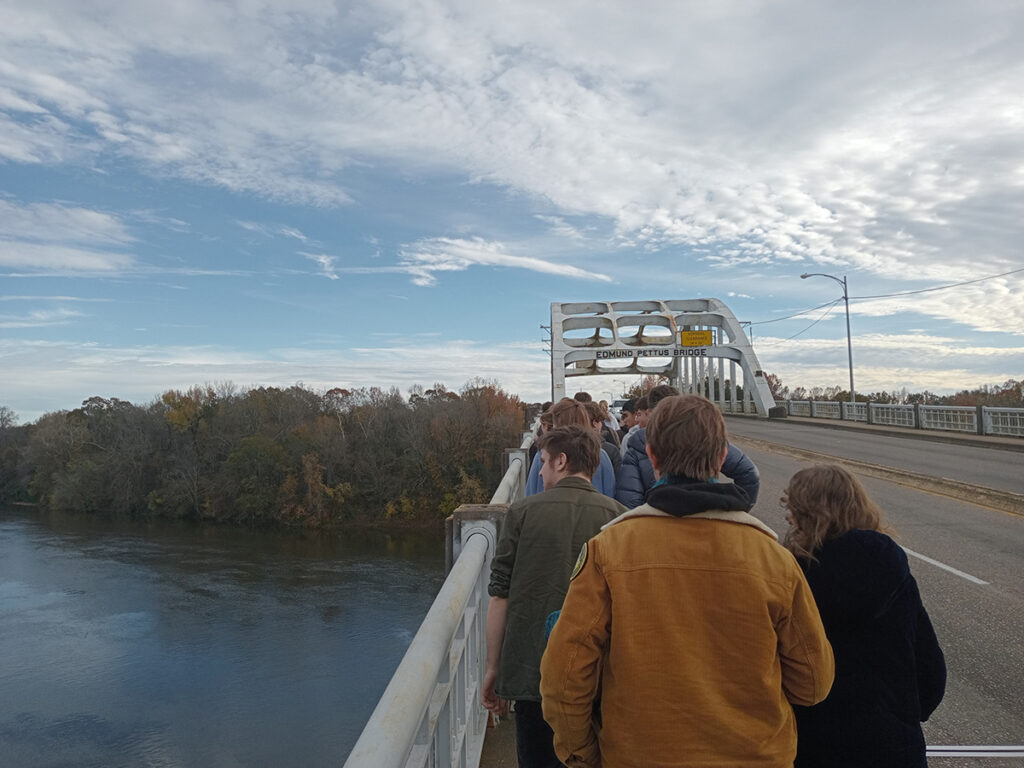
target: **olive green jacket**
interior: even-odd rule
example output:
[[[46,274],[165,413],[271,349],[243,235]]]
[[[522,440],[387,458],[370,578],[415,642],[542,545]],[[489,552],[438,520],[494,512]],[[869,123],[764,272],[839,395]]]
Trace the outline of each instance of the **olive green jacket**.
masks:
[[[505,631],[499,663],[495,692],[501,698],[540,701],[540,663],[546,640],[544,633],[545,621],[549,614],[560,609],[568,588],[573,566],[584,543],[599,532],[600,528],[625,510],[621,504],[597,491],[591,483],[580,478],[569,477],[562,480],[552,489],[517,502],[509,508],[492,563],[488,595],[508,599]]]

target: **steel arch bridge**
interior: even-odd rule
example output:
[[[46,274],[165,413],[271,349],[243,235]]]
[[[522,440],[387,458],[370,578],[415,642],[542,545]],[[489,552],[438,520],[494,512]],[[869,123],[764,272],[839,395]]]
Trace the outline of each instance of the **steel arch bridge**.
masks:
[[[765,375],[746,336],[731,310],[718,298],[572,303],[551,303],[551,343],[552,399],[556,401],[565,396],[566,378],[599,375],[659,374],[667,376],[681,391],[701,394],[717,402],[724,411],[754,413],[767,419],[775,405]],[[742,394],[738,396],[737,384],[742,385]]]

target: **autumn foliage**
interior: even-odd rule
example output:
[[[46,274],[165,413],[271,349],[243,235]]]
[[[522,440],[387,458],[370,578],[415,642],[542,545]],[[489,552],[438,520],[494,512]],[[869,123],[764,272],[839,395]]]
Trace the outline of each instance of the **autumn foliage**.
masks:
[[[456,393],[439,384],[427,390],[415,386],[407,400],[397,389],[334,389],[319,393],[299,385],[283,389],[262,387],[239,392],[231,385],[193,387],[186,391],[170,390],[149,405],[139,406],[113,398],[89,398],[79,409],[46,414],[33,424],[19,428],[12,449],[3,455],[7,498],[31,499],[49,508],[81,512],[323,527],[345,521],[440,520],[461,503],[485,502],[501,477],[503,449],[518,443],[524,426],[524,410],[518,399],[491,382],[473,380]]]

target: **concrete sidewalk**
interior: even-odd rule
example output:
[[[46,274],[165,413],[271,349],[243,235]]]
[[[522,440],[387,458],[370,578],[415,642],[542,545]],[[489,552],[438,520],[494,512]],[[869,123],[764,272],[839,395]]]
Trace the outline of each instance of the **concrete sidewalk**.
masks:
[[[480,768],[515,768],[518,764],[516,750],[514,713],[510,713],[501,717],[496,726],[487,728],[480,763]]]

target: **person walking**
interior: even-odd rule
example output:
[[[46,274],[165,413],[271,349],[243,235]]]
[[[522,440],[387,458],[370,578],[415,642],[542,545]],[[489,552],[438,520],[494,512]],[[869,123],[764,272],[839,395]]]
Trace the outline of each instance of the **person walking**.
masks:
[[[553,730],[556,754],[570,768],[653,766],[661,768],[781,767],[791,765],[798,746],[793,704],[812,705],[824,699],[833,681],[833,657],[809,587],[794,557],[779,544],[773,531],[746,512],[750,499],[737,484],[715,482],[729,447],[723,418],[714,404],[697,394],[665,397],[654,409],[647,428],[647,448],[658,479],[645,504],[619,516],[581,549],[559,618],[554,625],[540,666],[543,714]],[[599,698],[601,726],[592,717]]]
[[[782,498],[790,526],[783,543],[796,555],[813,593],[835,656],[836,679],[829,697],[813,707],[796,707],[799,740],[795,768],[921,768],[928,764],[921,722],[929,718],[943,698],[946,679],[945,660],[904,551],[885,531],[881,510],[870,498],[858,479],[838,465],[823,465],[800,470],[790,480]]]
[[[518,765],[522,768],[551,768],[561,765],[553,750],[552,731],[542,717],[540,699],[540,662],[545,640],[545,623],[549,615],[561,608],[577,553],[587,540],[625,509],[611,498],[598,492],[590,482],[600,463],[600,441],[595,430],[576,425],[548,429],[540,439],[541,473],[545,491],[512,504],[507,514],[492,562],[486,630],[487,654],[481,703],[490,711],[499,713],[505,710],[505,700],[514,700]]]

